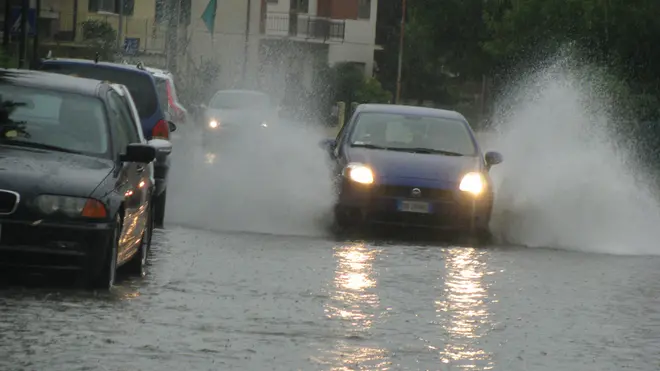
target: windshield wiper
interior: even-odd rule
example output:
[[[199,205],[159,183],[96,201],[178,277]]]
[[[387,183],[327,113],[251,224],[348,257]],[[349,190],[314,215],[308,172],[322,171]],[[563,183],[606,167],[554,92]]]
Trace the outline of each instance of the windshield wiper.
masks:
[[[57,146],[40,143],[29,142],[25,141],[7,140],[0,140],[0,144],[13,146],[34,148],[39,149],[49,150],[62,152],[74,154],[83,154],[83,152],[78,151],[65,148]]]
[[[415,153],[430,154],[439,154],[449,156],[465,156],[464,154],[456,152],[438,149],[434,149],[421,147],[415,148],[400,148],[389,148],[390,150],[395,151],[402,151]]]
[[[371,149],[376,149],[389,150],[392,148],[377,145],[365,143],[355,143],[351,144],[351,147],[357,147]]]

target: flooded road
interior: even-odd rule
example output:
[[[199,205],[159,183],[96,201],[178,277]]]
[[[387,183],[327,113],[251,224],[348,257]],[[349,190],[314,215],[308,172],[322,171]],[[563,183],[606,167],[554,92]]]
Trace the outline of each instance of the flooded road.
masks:
[[[306,238],[251,234],[219,234],[174,227],[158,235],[147,279],[122,281],[112,294],[98,296],[65,289],[8,289],[0,297],[0,370],[455,370],[656,370],[660,364],[660,295],[657,259],[609,257],[548,250],[390,245],[358,242],[344,243]]]
[[[466,246],[421,245],[370,241],[336,241],[323,235],[303,236],[194,229],[170,222],[165,230],[156,232],[148,275],[145,279],[123,279],[111,293],[102,295],[61,288],[7,288],[0,291],[0,370],[449,370],[556,371],[657,370],[660,366],[660,258],[624,257],[551,250],[496,247],[477,249]],[[168,213],[183,206],[174,202]]]

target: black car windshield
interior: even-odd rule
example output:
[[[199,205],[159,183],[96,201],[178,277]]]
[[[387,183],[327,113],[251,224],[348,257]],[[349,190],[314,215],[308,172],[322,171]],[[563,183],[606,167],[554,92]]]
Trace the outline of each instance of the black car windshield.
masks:
[[[441,154],[471,156],[476,154],[476,148],[466,124],[462,120],[441,117],[390,113],[365,112],[359,114],[351,135],[350,142],[351,146],[414,152],[435,153]]]
[[[215,94],[210,103],[209,107],[213,109],[250,109],[254,108],[261,109],[266,109],[270,104],[268,95],[257,92],[222,92],[222,91]]]
[[[109,153],[109,139],[106,114],[103,103],[99,98],[70,93],[66,93],[35,87],[23,87],[14,85],[0,84],[0,145],[12,145],[53,150],[62,152],[79,153],[102,157],[106,157]]]
[[[98,65],[77,64],[65,63],[57,63],[49,62],[42,65],[41,69],[50,72],[71,75],[125,85],[129,90],[134,101],[139,114],[142,119],[151,117],[155,113],[159,103],[152,79],[148,74],[137,70],[133,72],[129,70]]]

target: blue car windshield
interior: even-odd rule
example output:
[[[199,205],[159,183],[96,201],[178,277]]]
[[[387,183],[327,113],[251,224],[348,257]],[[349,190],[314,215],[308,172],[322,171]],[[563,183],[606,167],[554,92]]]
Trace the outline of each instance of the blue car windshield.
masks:
[[[363,112],[359,114],[350,139],[350,145],[354,147],[365,147],[414,152],[422,152],[451,154],[467,156],[475,156],[477,152],[474,142],[465,122],[455,119],[430,116],[412,115],[389,113]]]

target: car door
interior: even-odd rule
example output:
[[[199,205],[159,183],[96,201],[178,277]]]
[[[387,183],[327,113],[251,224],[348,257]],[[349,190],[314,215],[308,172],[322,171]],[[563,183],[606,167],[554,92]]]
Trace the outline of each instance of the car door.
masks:
[[[129,91],[126,86],[122,85],[116,85],[115,87],[122,93],[120,97],[125,105],[128,109],[131,116],[132,121],[139,137],[140,143],[147,144],[146,136],[144,135],[139,116],[139,114],[132,98]],[[147,165],[147,170],[148,172],[147,176],[149,181],[149,186],[151,187],[155,186],[155,181],[154,177],[155,173],[154,166],[153,162]]]
[[[118,261],[122,262],[131,257],[138,248],[146,223],[148,204],[145,192],[144,170],[146,169],[146,164],[142,164],[123,162],[121,166],[119,178],[122,185],[120,189],[124,196],[124,217]],[[108,93],[109,112],[113,119],[113,131],[118,154],[123,154],[129,143],[140,143],[138,135],[123,103],[118,93],[111,89]]]

